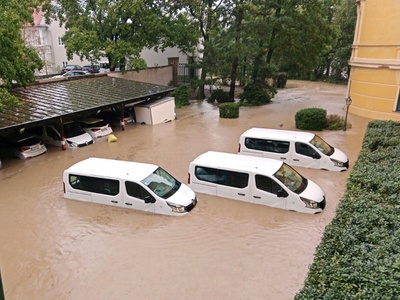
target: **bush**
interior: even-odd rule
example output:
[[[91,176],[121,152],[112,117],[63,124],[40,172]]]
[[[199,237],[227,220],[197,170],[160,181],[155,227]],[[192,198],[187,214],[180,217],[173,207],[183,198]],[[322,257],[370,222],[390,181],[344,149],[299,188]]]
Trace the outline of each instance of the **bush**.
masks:
[[[332,115],[328,115],[326,120],[327,122],[326,129],[331,130],[342,130],[344,127],[344,117],[334,114]],[[351,128],[351,124],[347,121],[346,128],[347,129]]]
[[[169,94],[170,96],[175,97],[175,104],[176,108],[179,108],[183,106],[191,104],[189,102],[190,97],[189,96],[189,90],[187,85],[180,85],[177,89],[170,93]]]
[[[325,127],[326,129],[327,121],[327,113],[325,109],[317,108],[307,108],[301,110],[296,113],[295,118],[295,125],[297,129],[317,131],[322,131]]]
[[[275,95],[276,91],[275,89],[267,85],[263,87],[258,84],[254,83],[252,83],[245,86],[243,92],[240,96],[240,103],[243,105],[254,106],[266,104],[270,103],[273,96]]]
[[[216,102],[221,103],[230,102],[234,102],[234,100],[229,99],[229,93],[221,89],[217,89],[213,91],[212,92],[210,96],[207,100],[207,102],[212,103]]]
[[[400,123],[392,121],[372,121],[368,125],[360,154],[347,180],[347,189],[336,210],[336,215],[332,221],[325,229],[321,242],[316,251],[314,259],[302,289],[294,299],[397,299],[400,294],[400,250],[399,246],[400,232],[400,199],[399,195],[400,183],[398,176],[400,169],[400,161],[397,156],[400,151]]]
[[[274,87],[277,88],[285,88],[287,81],[288,77],[287,73],[283,72],[278,72],[280,73],[276,73],[274,77]]]
[[[239,116],[239,109],[240,105],[237,103],[221,103],[219,106],[220,118],[238,118]]]

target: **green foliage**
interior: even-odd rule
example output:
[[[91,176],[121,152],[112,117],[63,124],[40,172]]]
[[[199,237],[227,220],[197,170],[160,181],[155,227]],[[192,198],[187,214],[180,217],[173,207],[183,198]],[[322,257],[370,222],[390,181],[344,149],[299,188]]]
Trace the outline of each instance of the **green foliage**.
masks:
[[[274,76],[274,84],[273,84],[275,88],[285,88],[287,83],[288,78],[288,74],[284,72],[276,72]]]
[[[345,194],[336,210],[336,216],[326,228],[321,242],[318,247],[303,288],[294,299],[397,299],[400,294],[400,248],[399,244],[400,234],[400,183],[398,176],[400,169],[400,161],[398,157],[400,150],[400,123],[391,121],[372,121],[368,125],[360,154],[347,181],[347,188]]]
[[[38,6],[40,2],[31,0],[23,1],[10,0],[8,1],[0,1],[0,47],[1,51],[0,60],[0,85],[10,89],[14,84],[25,86],[35,80],[34,73],[36,69],[41,69],[44,64],[35,50],[26,45],[21,33],[25,32],[23,29],[25,24],[33,23],[32,14],[32,8]]]
[[[169,94],[170,96],[175,97],[175,104],[176,108],[179,108],[183,106],[189,105],[189,89],[187,85],[180,85],[177,89],[170,93]]]
[[[297,129],[316,131],[321,131],[325,128],[327,123],[326,118],[327,114],[326,110],[325,110],[321,108],[306,108],[297,112],[295,116],[295,125]]]
[[[17,97],[16,97],[12,95],[4,88],[0,88],[0,112],[2,112],[5,106],[12,107],[16,107],[21,104],[20,103]]]
[[[240,102],[242,105],[249,106],[254,106],[268,104],[270,103],[273,96],[276,92],[275,89],[272,88],[266,85],[264,85],[264,87],[260,85],[255,83],[251,83],[251,84],[246,85],[243,90],[243,92],[240,96]]]
[[[75,53],[82,59],[93,61],[99,60],[105,57],[109,60],[111,71],[119,64],[123,70],[127,59],[129,68],[138,69],[143,68],[143,62],[139,61],[141,51],[145,48],[163,51],[167,47],[177,46],[188,54],[198,41],[198,34],[193,29],[193,24],[183,14],[172,5],[167,5],[163,7],[162,3],[155,3],[143,0],[133,1],[106,1],[102,0],[82,1],[58,0],[59,8],[56,14],[60,23],[65,25],[67,30],[63,38],[69,60]],[[47,17],[57,17],[48,12]]]
[[[207,100],[207,102],[212,103],[216,102],[220,103],[231,102],[235,102],[229,99],[229,93],[221,89],[217,89],[213,91],[212,92],[210,96]]]
[[[329,130],[342,130],[344,127],[344,117],[334,114],[332,115],[328,115],[326,119],[326,126],[325,128]],[[346,129],[350,129],[351,127],[351,125],[347,120]]]
[[[132,57],[126,61],[126,69],[129,70],[134,70],[138,71],[147,68],[147,64],[145,60],[143,58],[139,57]]]
[[[239,103],[221,103],[219,106],[219,112],[220,118],[238,118],[239,116],[239,110],[240,106]]]

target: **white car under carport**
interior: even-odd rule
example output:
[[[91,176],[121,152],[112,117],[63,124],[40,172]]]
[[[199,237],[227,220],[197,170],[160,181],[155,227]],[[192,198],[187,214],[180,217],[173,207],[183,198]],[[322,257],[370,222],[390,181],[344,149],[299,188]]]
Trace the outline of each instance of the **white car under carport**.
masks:
[[[78,148],[93,144],[94,142],[93,138],[86,132],[83,129],[78,123],[70,122],[71,123],[64,124],[63,127],[65,142],[65,146],[68,148]],[[57,146],[62,147],[63,145],[62,135],[55,125],[52,124],[48,125],[44,125],[37,127],[29,128],[25,129],[25,131],[35,136],[43,141],[47,145]]]

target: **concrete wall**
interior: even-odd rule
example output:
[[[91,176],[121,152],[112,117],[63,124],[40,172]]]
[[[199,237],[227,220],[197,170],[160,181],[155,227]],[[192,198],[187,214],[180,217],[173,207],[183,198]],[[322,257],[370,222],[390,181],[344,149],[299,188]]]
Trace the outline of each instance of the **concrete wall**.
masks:
[[[173,80],[173,67],[171,64],[170,66],[154,67],[138,71],[128,71],[124,74],[120,72],[108,72],[108,76],[125,79],[132,80],[140,82],[149,83],[165,86],[168,86]]]

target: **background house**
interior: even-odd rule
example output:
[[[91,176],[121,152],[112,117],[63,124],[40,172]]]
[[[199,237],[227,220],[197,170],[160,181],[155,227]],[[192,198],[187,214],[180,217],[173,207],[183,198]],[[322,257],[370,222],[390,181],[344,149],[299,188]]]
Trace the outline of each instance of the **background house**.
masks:
[[[90,61],[86,60],[80,60],[79,56],[73,55],[72,59],[68,60],[65,47],[62,41],[62,38],[65,33],[65,28],[60,26],[58,21],[54,21],[47,25],[42,11],[33,13],[34,22],[33,26],[29,24],[24,27],[23,34],[26,44],[36,49],[42,59],[45,63],[45,67],[41,70],[37,71],[36,75],[43,75],[41,76],[51,75],[59,73],[64,66],[69,65],[91,65]],[[146,62],[148,67],[164,66],[168,65],[168,58],[178,58],[180,64],[187,64],[188,59],[186,55],[180,52],[178,48],[168,48],[163,52],[157,52],[150,49],[145,49],[141,52],[141,56]]]

